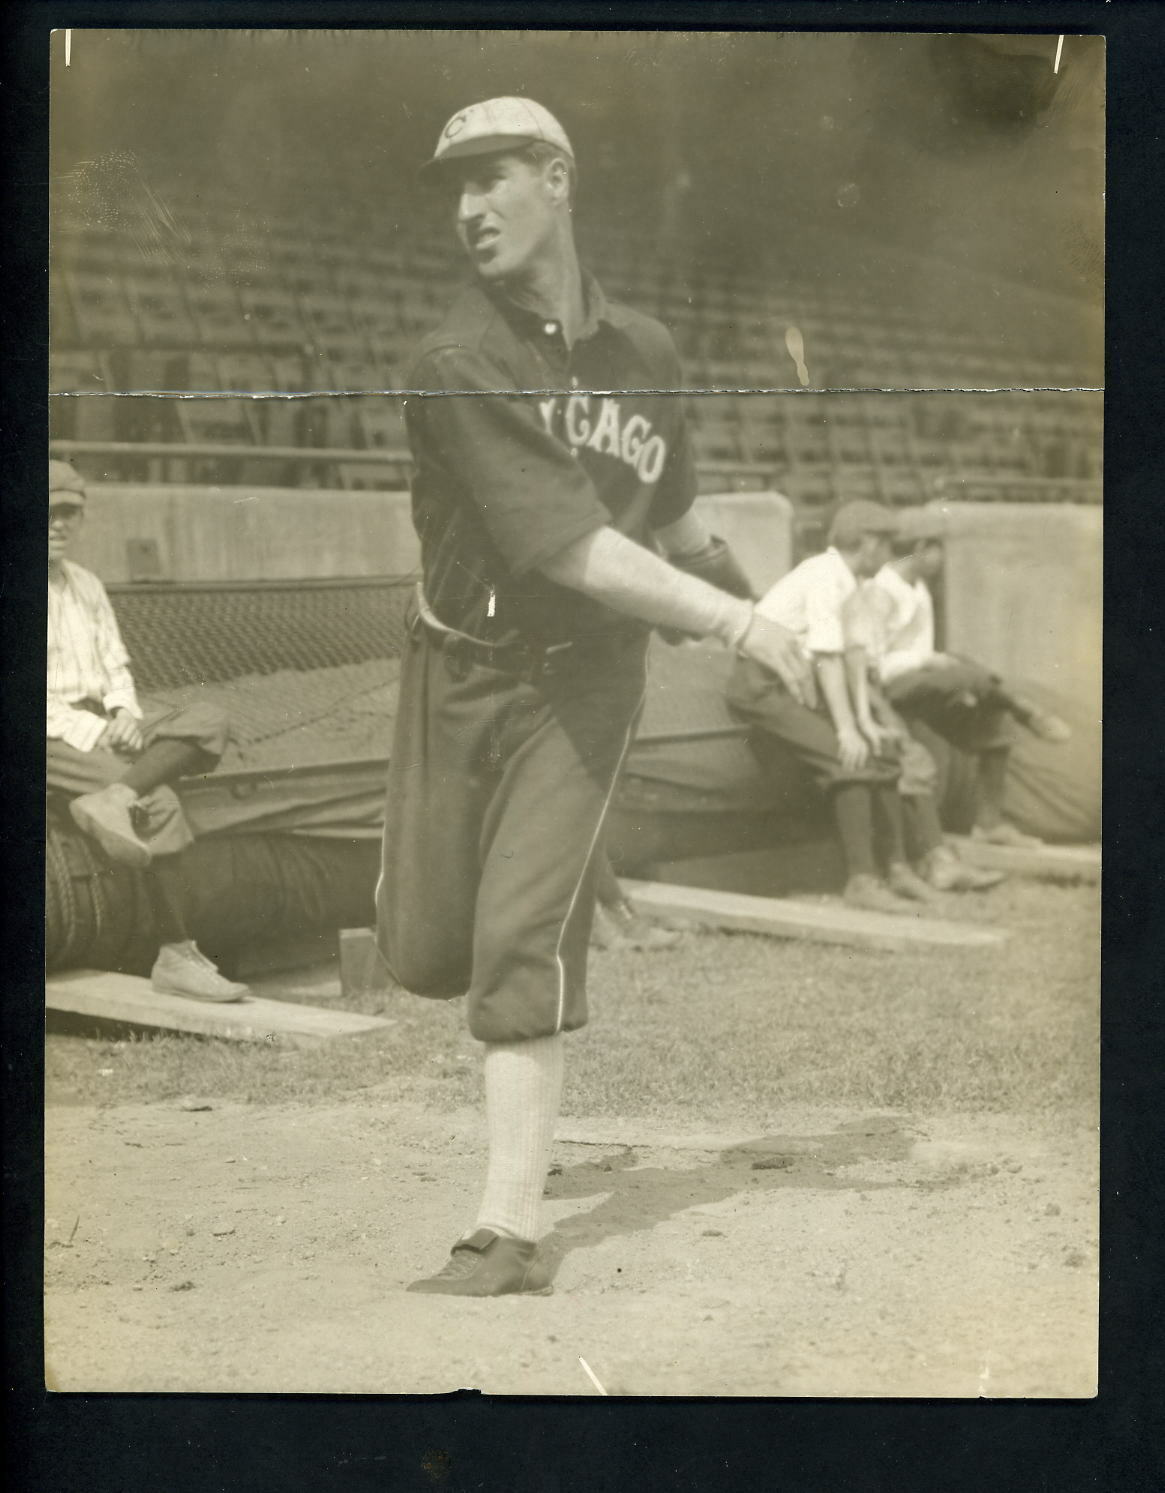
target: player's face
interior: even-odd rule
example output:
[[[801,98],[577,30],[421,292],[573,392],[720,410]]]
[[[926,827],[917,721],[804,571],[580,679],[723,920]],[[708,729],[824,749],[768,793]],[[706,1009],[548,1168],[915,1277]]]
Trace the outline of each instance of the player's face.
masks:
[[[888,536],[877,534],[866,534],[862,538],[857,557],[856,574],[863,578],[869,578],[878,573],[891,557],[891,545]]]
[[[463,165],[459,180],[456,223],[458,236],[477,273],[486,280],[499,281],[522,276],[553,241],[555,198],[545,169],[508,153],[472,158]]]
[[[83,517],[83,508],[79,503],[64,501],[60,502],[50,501],[49,512],[48,556],[50,564],[60,561],[65,555]]]

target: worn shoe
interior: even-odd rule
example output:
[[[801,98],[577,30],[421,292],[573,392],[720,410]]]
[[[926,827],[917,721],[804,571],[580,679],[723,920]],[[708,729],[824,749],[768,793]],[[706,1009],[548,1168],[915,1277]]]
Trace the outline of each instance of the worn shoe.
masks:
[[[941,846],[932,851],[922,862],[920,868],[923,879],[937,892],[984,891],[996,886],[1006,879],[1004,872],[986,870],[969,865],[960,860],[954,850],[947,846]]]
[[[237,1001],[249,994],[249,986],[226,979],[192,941],[162,945],[151,972],[151,985],[156,992],[205,1002],[224,1003]]]
[[[118,782],[95,792],[83,795],[71,801],[69,807],[72,818],[81,831],[98,842],[112,861],[138,869],[144,869],[151,864],[151,851],[135,830],[131,815],[137,796],[133,789]]]
[[[596,948],[607,950],[629,950],[654,952],[674,946],[682,937],[678,931],[665,928],[636,913],[630,903],[623,902],[614,905],[600,904],[596,906],[592,932],[592,941]]]
[[[500,1235],[488,1228],[480,1228],[455,1244],[448,1262],[436,1275],[412,1282],[407,1288],[408,1292],[483,1297],[517,1293],[543,1295],[552,1294],[549,1274],[538,1258],[536,1243]]]
[[[913,915],[918,912],[914,903],[898,896],[874,876],[867,873],[861,873],[850,878],[843,893],[843,900],[849,906],[863,910],[902,915]]]
[[[1067,723],[1054,714],[1041,708],[1025,702],[1023,708],[1016,712],[1020,723],[1029,731],[1041,739],[1051,743],[1062,744],[1071,739],[1072,731]]]
[[[891,891],[897,896],[912,901],[923,903],[933,903],[933,888],[909,866],[904,861],[889,864],[887,869],[886,882]]]
[[[1020,831],[1016,826],[1005,820],[1001,820],[993,826],[985,827],[977,825],[972,828],[971,838],[981,843],[1010,848],[1030,849],[1043,847],[1044,842],[1037,837],[1028,835]]]

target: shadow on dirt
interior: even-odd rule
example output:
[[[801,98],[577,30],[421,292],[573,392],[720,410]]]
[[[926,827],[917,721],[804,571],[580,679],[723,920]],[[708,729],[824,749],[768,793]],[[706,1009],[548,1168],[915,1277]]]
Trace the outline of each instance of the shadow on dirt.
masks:
[[[552,1170],[545,1193],[548,1200],[557,1201],[607,1194],[594,1208],[562,1218],[542,1246],[554,1268],[574,1249],[594,1247],[609,1238],[639,1233],[685,1211],[722,1202],[734,1196],[786,1189],[865,1192],[901,1187],[947,1187],[970,1179],[966,1167],[937,1175],[932,1168],[890,1179],[851,1171],[863,1163],[907,1163],[921,1134],[898,1117],[875,1116],[845,1124],[826,1134],[768,1135],[719,1152],[702,1165],[642,1166],[632,1145],[622,1146],[599,1159]]]

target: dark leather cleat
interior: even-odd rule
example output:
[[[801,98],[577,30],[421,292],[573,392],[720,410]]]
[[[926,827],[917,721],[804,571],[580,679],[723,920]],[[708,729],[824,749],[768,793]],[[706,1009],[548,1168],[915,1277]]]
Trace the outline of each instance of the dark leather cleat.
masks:
[[[537,1256],[537,1243],[502,1236],[490,1229],[480,1228],[455,1244],[448,1262],[436,1275],[412,1282],[407,1288],[408,1292],[483,1297],[513,1294],[549,1295],[553,1291],[548,1272]]]

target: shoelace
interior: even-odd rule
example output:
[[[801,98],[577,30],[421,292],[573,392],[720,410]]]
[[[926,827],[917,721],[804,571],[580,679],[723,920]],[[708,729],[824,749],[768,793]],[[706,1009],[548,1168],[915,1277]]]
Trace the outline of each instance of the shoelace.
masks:
[[[481,1258],[480,1252],[464,1248],[456,1248],[445,1265],[437,1274],[436,1278],[455,1279],[464,1278],[472,1273]]]

